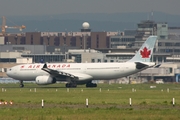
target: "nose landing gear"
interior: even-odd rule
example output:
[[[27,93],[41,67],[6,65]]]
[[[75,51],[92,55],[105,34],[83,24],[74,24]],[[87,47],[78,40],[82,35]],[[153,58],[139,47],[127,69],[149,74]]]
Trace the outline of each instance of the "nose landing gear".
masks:
[[[24,86],[23,81],[20,81],[20,88],[23,88]]]

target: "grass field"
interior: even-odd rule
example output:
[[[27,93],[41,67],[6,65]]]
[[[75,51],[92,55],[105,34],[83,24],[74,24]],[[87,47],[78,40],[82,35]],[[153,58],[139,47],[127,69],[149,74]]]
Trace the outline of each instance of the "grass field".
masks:
[[[68,89],[64,87],[64,84],[56,84],[45,86],[40,86],[33,84],[27,83],[24,88],[19,88],[19,84],[0,84],[0,101],[13,101],[13,105],[0,105],[0,120],[50,120],[93,120],[91,119],[100,120],[145,120],[175,120],[180,119],[180,84],[136,84],[132,85],[112,84],[98,84],[98,88],[85,88],[85,86],[78,86],[78,88],[72,88]],[[85,102],[86,98],[88,98],[89,105],[86,108]],[[133,101],[131,107],[129,104],[129,97]],[[173,107],[172,100],[175,97],[175,104]],[[42,98],[44,101],[44,107],[41,106]],[[150,88],[150,86],[156,86],[156,88]]]

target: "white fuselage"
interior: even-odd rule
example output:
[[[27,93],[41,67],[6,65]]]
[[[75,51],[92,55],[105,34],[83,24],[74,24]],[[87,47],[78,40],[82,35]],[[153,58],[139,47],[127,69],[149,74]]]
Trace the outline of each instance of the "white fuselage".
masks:
[[[138,72],[142,70],[136,69],[136,64],[133,62],[126,62],[124,63],[48,63],[47,66],[48,68],[53,69],[59,71],[61,71],[72,74],[76,76],[76,74],[80,74],[80,73],[92,76],[93,77],[92,80],[107,80],[114,79],[130,75]],[[46,72],[41,69],[42,68],[44,64],[22,64],[24,65],[20,65],[13,67],[7,71],[7,75],[12,78],[19,80],[26,81],[33,81],[35,80],[37,76],[48,75],[50,74]],[[57,80],[58,82],[58,79]]]

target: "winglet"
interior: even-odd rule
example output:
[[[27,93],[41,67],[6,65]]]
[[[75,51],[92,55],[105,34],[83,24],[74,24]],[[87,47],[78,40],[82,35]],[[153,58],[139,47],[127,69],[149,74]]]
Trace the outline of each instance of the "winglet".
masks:
[[[45,63],[43,66],[43,68],[47,68],[47,64]]]
[[[151,36],[146,39],[148,40],[146,40],[138,51],[139,52],[136,52],[135,56],[127,62],[150,62],[151,56],[152,56],[154,47],[157,40],[157,36]]]

